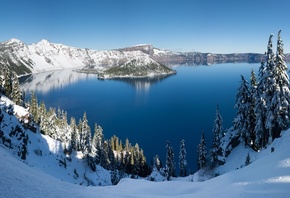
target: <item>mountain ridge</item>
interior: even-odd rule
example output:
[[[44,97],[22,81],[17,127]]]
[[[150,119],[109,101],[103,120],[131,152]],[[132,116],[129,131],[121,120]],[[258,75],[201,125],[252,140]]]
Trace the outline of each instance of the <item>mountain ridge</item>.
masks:
[[[220,54],[193,52],[175,52],[167,50],[162,50],[150,44],[142,44],[118,49],[108,50],[93,50],[85,48],[80,48],[68,46],[61,44],[52,43],[45,39],[43,39],[37,43],[30,44],[28,45],[17,39],[14,38],[0,43],[0,65],[11,67],[19,76],[28,74],[54,70],[80,67],[95,70],[105,70],[110,68],[119,66],[132,59],[138,57],[149,57],[160,64],[168,66],[184,64],[195,65],[221,63],[232,62],[242,62],[259,63],[264,56],[264,54],[252,53],[242,53]],[[290,54],[286,54],[286,60],[290,61]]]

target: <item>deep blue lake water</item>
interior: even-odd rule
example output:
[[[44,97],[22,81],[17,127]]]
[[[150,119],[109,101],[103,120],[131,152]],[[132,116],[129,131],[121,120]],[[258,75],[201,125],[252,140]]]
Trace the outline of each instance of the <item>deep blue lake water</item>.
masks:
[[[196,170],[197,159],[196,158],[197,146],[200,140],[201,132],[204,131],[207,144],[209,149],[212,141],[212,130],[217,104],[219,105],[225,129],[231,127],[236,111],[234,107],[236,94],[241,80],[240,74],[249,80],[251,68],[257,73],[259,64],[237,63],[227,63],[208,66],[189,66],[183,65],[174,67],[178,74],[158,79],[144,79],[98,80],[96,76],[78,73],[68,70],[49,72],[35,75],[22,86],[29,98],[29,90],[34,90],[39,101],[44,101],[47,107],[60,107],[68,112],[68,117],[74,116],[77,121],[86,112],[92,131],[96,122],[103,127],[105,138],[109,138],[115,134],[124,142],[127,137],[132,144],[138,143],[143,149],[149,164],[152,157],[158,154],[161,158],[163,164],[165,164],[166,147],[166,140],[171,141],[175,154],[176,167],[178,165],[179,143],[184,138],[187,152],[188,169],[192,171]]]

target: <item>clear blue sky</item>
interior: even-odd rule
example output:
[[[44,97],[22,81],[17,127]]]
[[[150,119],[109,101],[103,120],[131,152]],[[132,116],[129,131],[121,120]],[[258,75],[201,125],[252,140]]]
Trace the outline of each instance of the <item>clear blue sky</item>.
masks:
[[[290,1],[286,0],[275,1],[271,0],[1,0],[0,5],[0,42],[13,38],[17,38],[28,44],[35,43],[43,39],[47,39],[52,42],[64,44],[77,47],[101,50],[119,48],[139,44],[152,43],[155,47],[177,51],[194,51],[219,53],[242,52],[254,52],[263,53],[266,49],[268,38],[270,33],[277,35],[278,30],[282,29],[282,38],[284,42],[284,52],[290,52]]]

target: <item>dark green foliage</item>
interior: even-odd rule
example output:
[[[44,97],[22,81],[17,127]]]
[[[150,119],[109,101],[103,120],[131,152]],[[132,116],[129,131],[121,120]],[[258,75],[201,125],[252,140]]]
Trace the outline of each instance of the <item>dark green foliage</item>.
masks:
[[[171,177],[175,177],[175,169],[174,154],[172,146],[171,146],[169,141],[167,141],[166,148],[166,166],[165,170],[166,174],[166,177],[168,181],[171,180]]]
[[[211,166],[214,167],[218,164],[219,161],[218,156],[221,156],[221,147],[220,149],[221,142],[221,138],[222,138],[224,134],[223,133],[223,123],[222,125],[223,120],[220,113],[219,108],[219,107],[217,104],[216,110],[216,114],[214,122],[213,131],[213,137],[211,153],[210,152],[211,156],[210,163],[211,161]],[[201,144],[203,144],[202,142],[202,138],[201,140]],[[204,135],[202,135],[203,137],[204,139]],[[201,162],[200,166],[202,164]]]
[[[185,141],[186,140],[181,140],[180,145],[179,160],[179,176],[183,177],[187,176],[187,172],[186,168],[187,164],[186,156]]]
[[[198,168],[201,169],[205,167],[207,163],[207,157],[206,159],[207,153],[206,143],[205,140],[204,133],[202,130],[202,133],[199,145],[198,146]]]
[[[248,166],[251,162],[250,156],[248,152],[245,162],[245,166]]]

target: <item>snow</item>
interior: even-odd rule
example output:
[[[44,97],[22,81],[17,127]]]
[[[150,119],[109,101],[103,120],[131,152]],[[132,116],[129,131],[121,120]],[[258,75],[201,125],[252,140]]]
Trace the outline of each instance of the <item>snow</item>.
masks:
[[[183,198],[200,197],[217,197],[230,198],[234,197],[247,198],[269,197],[282,198],[290,197],[290,154],[289,150],[290,140],[290,130],[282,131],[282,137],[274,140],[272,144],[259,152],[255,152],[241,144],[233,150],[226,160],[225,165],[219,167],[213,172],[209,170],[201,170],[193,175],[182,178],[175,178],[171,181],[164,181],[164,178],[156,172],[151,173],[151,177],[160,182],[152,182],[145,179],[134,179],[124,178],[115,186],[97,186],[100,185],[110,185],[110,173],[98,165],[97,172],[91,172],[87,166],[85,166],[80,153],[76,152],[71,155],[71,161],[67,161],[67,167],[65,168],[59,164],[59,160],[64,159],[63,148],[61,143],[47,136],[27,130],[29,138],[27,159],[24,162],[17,157],[17,149],[9,149],[0,142],[0,156],[1,160],[0,167],[0,186],[1,198],[16,197],[22,198],[31,197],[94,197],[107,198],[118,197],[122,198],[134,197],[145,198],[149,197],[164,198],[170,197],[174,198],[185,197]],[[6,131],[11,127],[15,127],[19,122],[16,118],[5,113],[3,107],[14,103],[2,95],[0,102],[0,106],[4,115],[4,121],[5,125],[1,124],[1,130]],[[14,104],[15,115],[25,115],[27,110]],[[93,181],[96,186],[89,186],[82,176],[84,174]],[[245,166],[246,157],[249,152],[251,163],[247,166]],[[80,176],[79,178],[73,177],[75,168]],[[210,178],[213,174],[219,174],[219,177]],[[14,139],[13,143],[18,140]]]
[[[169,55],[173,52],[153,48],[153,46],[148,44],[143,44],[127,48],[128,49],[132,48],[132,50],[100,50],[102,51],[72,47],[60,44],[52,43],[44,39],[37,43],[27,45],[17,39],[12,39],[5,42],[0,43],[0,45],[4,45],[4,48],[8,51],[4,53],[9,54],[9,58],[17,65],[23,64],[33,72],[31,73],[38,73],[55,70],[66,69],[81,67],[86,67],[88,66],[97,70],[104,70],[104,68],[109,68],[115,66],[119,66],[130,60],[134,58],[144,58],[149,57],[149,54],[142,52],[141,48],[146,51],[152,49],[153,55]]]
[[[157,182],[151,182],[146,180],[122,179],[117,186],[99,187],[87,187],[73,184],[61,181],[49,175],[34,167],[28,166],[24,163],[18,160],[11,154],[10,150],[0,147],[0,155],[1,159],[0,170],[1,177],[0,184],[1,197],[71,197],[99,197],[103,198],[120,197],[138,197],[142,198],[151,197],[185,197],[223,197],[227,198],[238,197],[244,198],[277,197],[285,198],[290,196],[289,183],[290,185],[290,168],[289,164],[290,156],[288,149],[290,138],[290,132],[286,131],[284,140],[277,140],[280,146],[272,153],[268,157],[264,157],[243,168],[223,175],[204,182],[196,182],[182,181],[177,179],[173,181]]]

